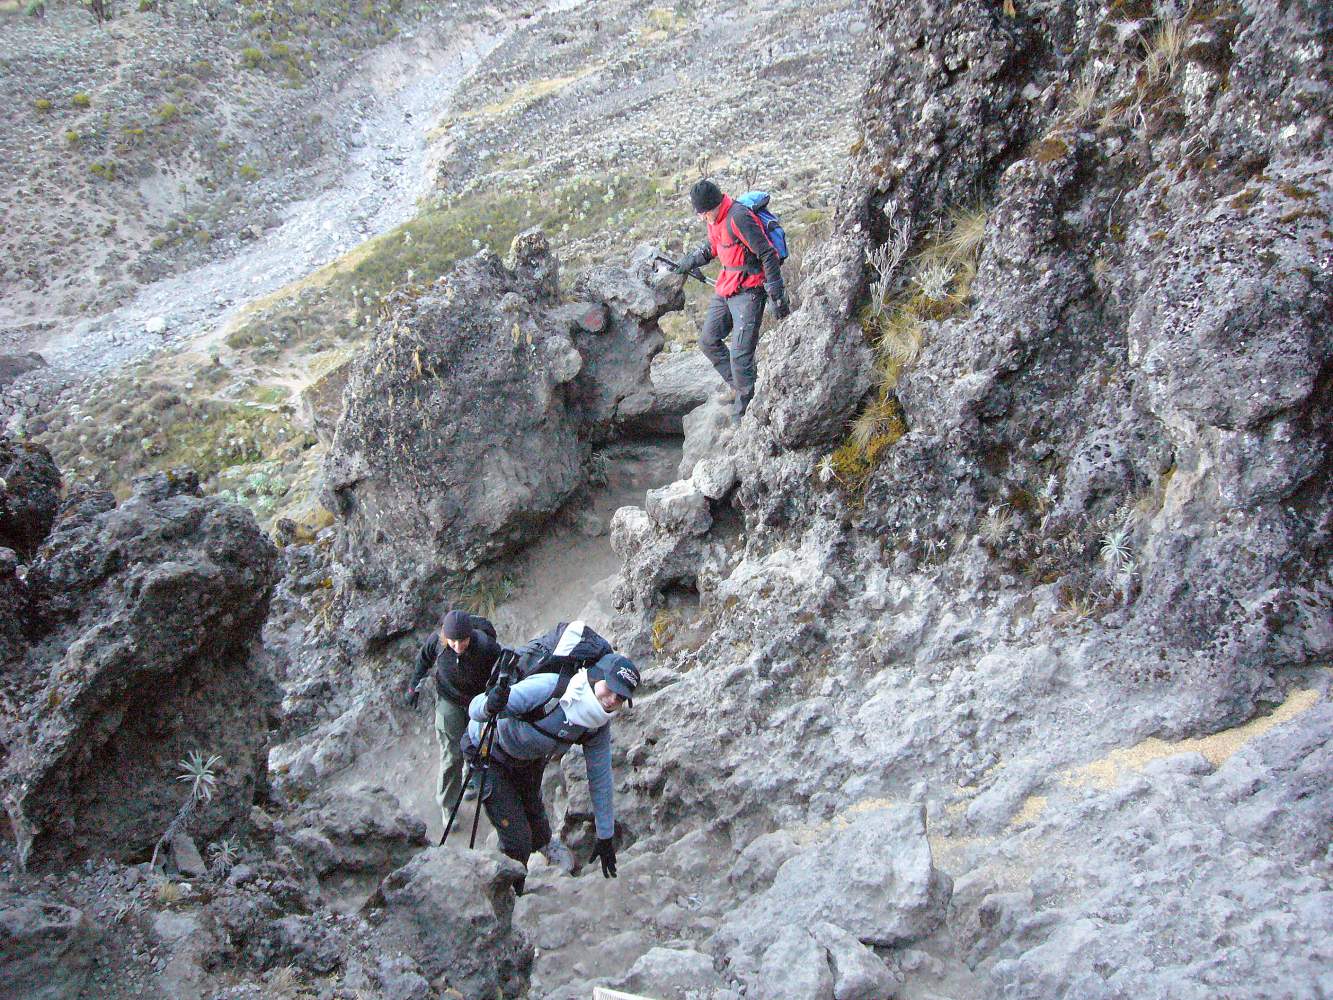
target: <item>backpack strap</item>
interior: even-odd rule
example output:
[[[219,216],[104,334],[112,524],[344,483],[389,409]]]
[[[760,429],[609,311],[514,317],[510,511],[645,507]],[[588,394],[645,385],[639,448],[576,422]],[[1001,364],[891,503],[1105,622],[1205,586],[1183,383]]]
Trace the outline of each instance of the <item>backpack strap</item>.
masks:
[[[549,698],[540,706],[527,712],[509,716],[514,720],[526,723],[548,738],[568,746],[585,743],[593,731],[587,730],[579,737],[571,740],[560,736],[539,724],[555,712],[573,677],[582,667],[578,666],[578,661],[574,661],[576,669],[560,671],[556,685]]]
[[[749,213],[756,221],[763,232],[763,226],[757,215],[749,207],[738,201],[733,201],[733,205],[726,218],[725,224],[734,240],[742,245],[746,254],[746,261],[744,265],[739,267],[722,266],[722,271],[739,271],[749,275],[763,275],[763,267],[757,254],[748,242],[744,239],[734,221],[733,214],[737,207]]]

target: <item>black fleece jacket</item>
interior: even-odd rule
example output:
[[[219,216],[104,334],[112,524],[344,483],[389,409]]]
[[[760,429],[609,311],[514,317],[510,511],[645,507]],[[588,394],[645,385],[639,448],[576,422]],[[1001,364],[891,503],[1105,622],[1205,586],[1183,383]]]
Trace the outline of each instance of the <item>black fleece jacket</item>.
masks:
[[[466,708],[471,699],[485,690],[493,668],[501,652],[499,644],[486,633],[474,627],[470,643],[461,656],[456,655],[441,639],[438,631],[432,633],[422,645],[411,681],[411,687],[415,688],[427,673],[433,673],[437,695],[458,706]]]

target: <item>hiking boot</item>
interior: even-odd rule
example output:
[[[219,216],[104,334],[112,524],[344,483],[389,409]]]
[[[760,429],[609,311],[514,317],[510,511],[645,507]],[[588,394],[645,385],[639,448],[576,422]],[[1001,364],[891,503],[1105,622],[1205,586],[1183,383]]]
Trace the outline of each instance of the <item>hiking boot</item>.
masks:
[[[463,793],[463,799],[466,801],[474,801],[478,796],[480,788],[480,781],[475,774],[469,781],[465,787]]]
[[[572,876],[575,865],[575,860],[570,849],[557,838],[553,838],[543,847],[538,850],[549,863],[563,874]]]
[[[727,384],[725,384],[715,391],[714,397],[718,402],[725,403],[731,403],[735,401],[736,395],[734,388]]]

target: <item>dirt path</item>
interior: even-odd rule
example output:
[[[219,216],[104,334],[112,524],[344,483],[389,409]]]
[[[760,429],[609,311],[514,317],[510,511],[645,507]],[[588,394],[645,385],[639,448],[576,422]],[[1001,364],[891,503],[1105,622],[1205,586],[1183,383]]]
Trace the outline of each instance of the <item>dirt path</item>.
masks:
[[[361,120],[354,149],[338,185],[288,207],[283,223],[233,256],[144,287],[132,301],[104,315],[79,323],[29,347],[38,349],[52,366],[77,374],[96,374],[128,364],[160,349],[203,343],[246,305],[331,262],[365,240],[389,230],[413,216],[419,198],[430,189],[434,154],[426,138],[459,88],[508,33],[508,26],[495,31],[480,29],[454,36],[445,48],[424,48],[417,42],[395,43],[368,56],[359,81],[375,94],[375,110]]]
[[[600,630],[607,628],[609,581],[620,567],[606,530],[615,511],[625,505],[643,505],[646,491],[674,480],[681,455],[680,442],[667,440],[625,443],[606,449],[606,484],[593,493],[590,507],[575,529],[564,528],[551,532],[520,555],[510,570],[515,586],[510,598],[492,611],[502,643],[514,646],[545,631],[560,621],[583,617]],[[443,825],[433,797],[439,764],[430,705],[424,703],[406,724],[382,744],[360,755],[355,764],[335,777],[331,787],[347,789],[363,785],[381,785],[397,796],[405,809],[426,821],[430,843],[438,841]],[[354,909],[375,889],[372,883],[349,879],[346,885],[325,887],[345,909]],[[456,822],[465,832],[451,836],[451,842],[466,846],[474,814],[473,803],[467,803]],[[494,831],[482,812],[477,840],[478,848],[486,847]],[[388,716],[385,728],[395,728],[400,720]]]

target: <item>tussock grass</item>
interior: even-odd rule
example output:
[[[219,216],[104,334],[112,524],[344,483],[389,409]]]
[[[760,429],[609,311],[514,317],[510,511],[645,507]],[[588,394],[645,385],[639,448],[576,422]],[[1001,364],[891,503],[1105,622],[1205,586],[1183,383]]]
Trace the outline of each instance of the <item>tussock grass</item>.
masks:
[[[1076,122],[1080,122],[1089,117],[1096,105],[1100,89],[1096,80],[1090,76],[1084,76],[1072,88],[1070,98],[1070,112],[1072,119]]]
[[[967,306],[985,236],[988,214],[983,205],[951,211],[946,224],[935,231],[913,257],[909,275],[896,296],[892,294],[899,267],[908,252],[909,240],[905,227],[896,227],[886,244],[869,252],[867,260],[878,276],[861,319],[862,327],[876,354],[876,387],[869,401],[852,421],[842,444],[816,465],[815,476],[822,484],[838,483],[853,500],[859,500],[875,468],[886,451],[908,431],[895,389],[902,371],[917,360],[926,345],[926,323],[952,317]]]
[[[1184,48],[1190,14],[1187,12],[1183,17],[1163,20],[1147,42],[1147,52],[1143,66],[1148,80],[1153,83],[1173,78],[1178,68]]]

